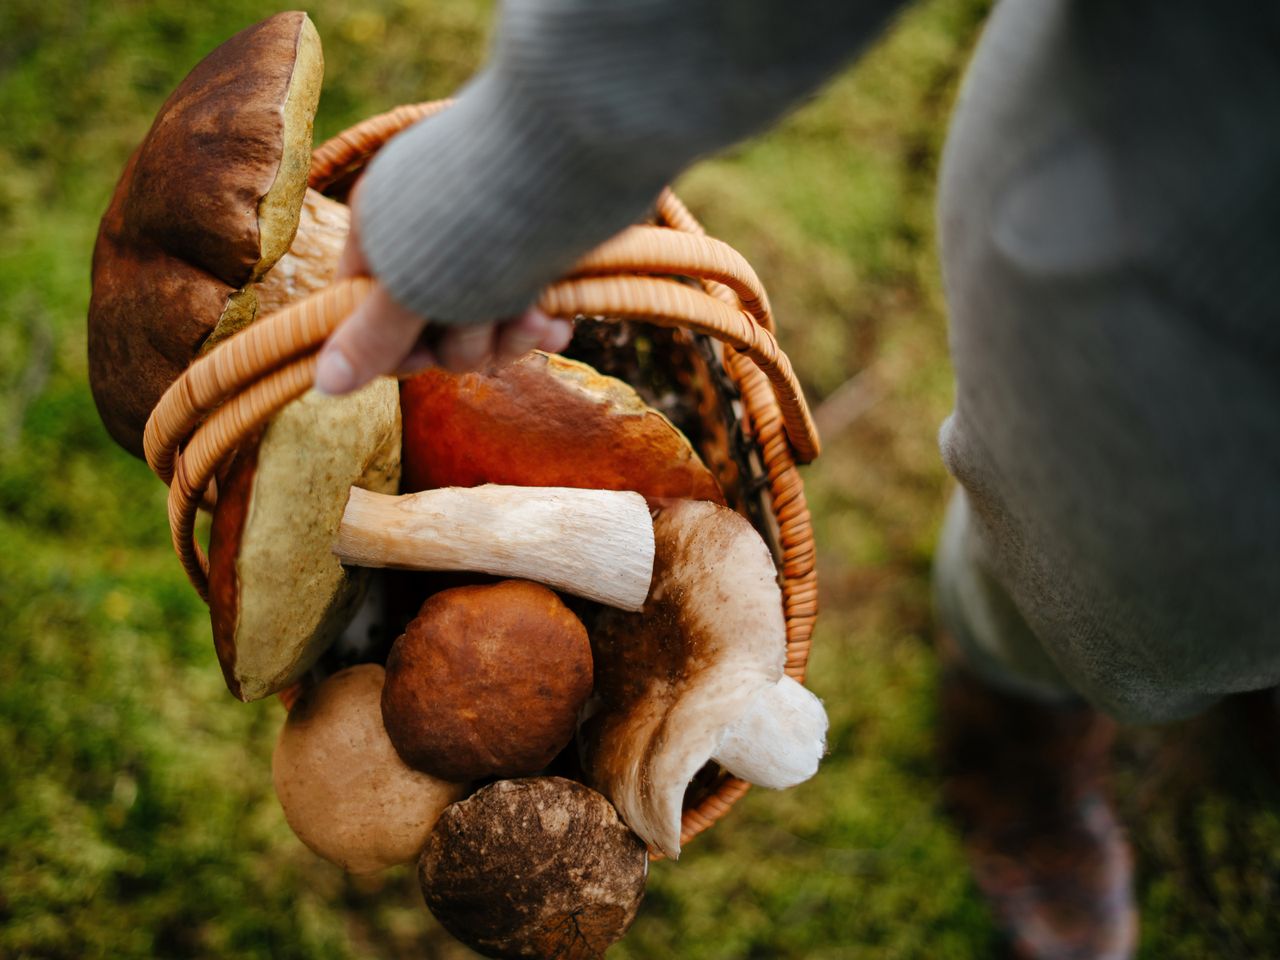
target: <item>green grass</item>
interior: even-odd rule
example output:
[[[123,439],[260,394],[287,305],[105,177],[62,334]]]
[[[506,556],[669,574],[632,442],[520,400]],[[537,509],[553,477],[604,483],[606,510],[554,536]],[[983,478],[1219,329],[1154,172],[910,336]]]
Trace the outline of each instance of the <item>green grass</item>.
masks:
[[[162,486],[104,435],[87,389],[83,327],[93,235],[118,171],[166,94],[206,50],[265,12],[247,0],[186,5],[10,0],[0,7],[0,581],[0,957],[467,957],[423,910],[408,870],[356,881],[315,859],[288,832],[270,790],[269,754],[282,711],[274,702],[243,706],[226,695],[211,649],[207,617],[169,549]],[[784,794],[753,793],[676,864],[656,864],[640,919],[614,957],[962,958],[991,956],[996,940],[939,806],[932,746],[934,683],[928,565],[948,485],[934,443],[952,396],[932,222],[933,182],[950,100],[985,10],[984,0],[928,0],[910,13],[864,61],[770,135],[690,171],[679,190],[712,231],[745,252],[771,289],[787,347],[815,402],[861,372],[869,408],[827,440],[825,456],[806,473],[818,532],[824,603],[810,678],[831,709],[833,752],[817,780]],[[1217,714],[1170,732],[1134,731],[1123,740],[1117,785],[1138,852],[1145,957],[1268,957],[1280,953],[1278,794],[1252,761],[1228,715]],[[473,71],[483,52],[492,6],[467,0],[318,0],[310,9],[324,39],[328,68],[318,136],[395,104],[449,93]]]

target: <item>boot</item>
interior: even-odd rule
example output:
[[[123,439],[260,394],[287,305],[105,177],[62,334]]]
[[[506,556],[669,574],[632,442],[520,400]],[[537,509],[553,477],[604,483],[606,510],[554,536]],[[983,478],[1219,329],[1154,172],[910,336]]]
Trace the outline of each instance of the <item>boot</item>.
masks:
[[[945,806],[960,832],[975,879],[1016,956],[1025,960],[1117,960],[1132,957],[1137,945],[1137,914],[1132,891],[1132,855],[1104,787],[1115,723],[1084,704],[1044,704],[1001,692],[986,684],[965,667],[953,642],[944,642],[940,714],[940,758]]]

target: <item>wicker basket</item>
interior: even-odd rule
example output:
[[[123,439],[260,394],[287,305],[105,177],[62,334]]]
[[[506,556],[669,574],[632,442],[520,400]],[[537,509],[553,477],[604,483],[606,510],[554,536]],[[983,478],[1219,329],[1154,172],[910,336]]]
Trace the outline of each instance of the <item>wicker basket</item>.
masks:
[[[815,553],[811,523],[797,464],[811,461],[820,450],[816,431],[787,357],[778,347],[766,294],[748,263],[731,248],[711,238],[669,189],[659,198],[653,223],[630,228],[583,259],[567,278],[545,289],[538,304],[548,315],[649,329],[658,337],[664,373],[688,393],[699,420],[696,445],[725,487],[731,505],[749,518],[770,544],[779,568],[787,630],[786,674],[803,681],[817,605]],[[193,585],[207,601],[207,558],[193,535],[198,510],[215,502],[213,479],[239,446],[278,411],[312,387],[318,347],[369,291],[371,280],[350,278],[259,320],[194,362],[163,396],[148,421],[144,441],[148,464],[170,487],[168,510],[174,546]],[[356,125],[315,149],[310,175],[311,187],[342,198],[373,154],[396,132],[449,106],[447,100],[399,108]],[[682,822],[682,844],[712,825],[745,793],[750,784],[711,769],[690,792]]]

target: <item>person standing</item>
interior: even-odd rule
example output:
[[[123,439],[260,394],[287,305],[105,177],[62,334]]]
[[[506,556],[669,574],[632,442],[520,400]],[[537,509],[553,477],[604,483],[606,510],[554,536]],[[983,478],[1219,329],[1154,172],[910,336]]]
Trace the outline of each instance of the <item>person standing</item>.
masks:
[[[1187,0],[1002,0],[990,19],[961,93],[940,172],[939,227],[958,398],[940,438],[943,459],[958,483],[939,546],[935,573],[946,673],[942,690],[944,791],[984,895],[1020,957],[1129,957],[1137,945],[1131,855],[1102,786],[1114,720],[1158,722],[1189,716],[1229,694],[1280,682],[1280,332],[1271,296],[1280,282],[1280,121],[1280,8],[1234,0],[1210,7]],[[874,37],[899,4],[890,0],[506,0],[492,57],[450,110],[401,134],[377,156],[353,197],[353,228],[342,270],[376,277],[375,294],[337,330],[319,357],[318,387],[346,393],[375,375],[435,362],[455,371],[568,342],[569,326],[529,308],[538,290],[594,245],[643,216],[661,188],[694,160],[770,125]]]

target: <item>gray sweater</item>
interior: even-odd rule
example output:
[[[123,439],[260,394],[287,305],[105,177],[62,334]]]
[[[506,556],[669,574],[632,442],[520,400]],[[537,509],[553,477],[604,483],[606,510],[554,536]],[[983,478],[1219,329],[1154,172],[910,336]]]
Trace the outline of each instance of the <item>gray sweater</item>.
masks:
[[[367,258],[396,301],[439,323],[487,322],[516,314],[581,254],[641,217],[663,186],[699,155],[716,150],[766,126],[811,91],[872,36],[899,2],[885,0],[507,0],[489,65],[461,92],[456,106],[393,139],[372,164],[363,189],[363,241]]]
[[[1202,0],[1006,0],[998,5],[970,70],[944,158],[940,213],[958,405],[942,432],[943,459],[967,492],[940,553],[943,617],[981,663],[1026,691],[1078,693],[1127,720],[1165,720],[1196,711],[1223,694],[1280,683],[1280,330],[1275,307],[1280,254],[1279,6],[1247,0],[1224,0],[1208,14]],[[508,0],[491,62],[448,112],[396,138],[372,165],[363,197],[365,253],[395,298],[435,321],[467,323],[511,316],[583,252],[641,216],[661,187],[693,159],[764,127],[816,86],[875,32],[897,3],[876,0]]]

